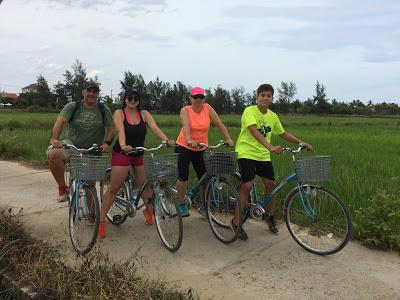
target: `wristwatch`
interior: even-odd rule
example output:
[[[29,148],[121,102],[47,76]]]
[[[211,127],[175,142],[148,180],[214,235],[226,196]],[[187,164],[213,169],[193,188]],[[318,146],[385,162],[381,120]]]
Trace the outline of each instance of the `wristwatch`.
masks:
[[[107,139],[104,143],[110,146],[111,146],[112,142],[113,141],[109,141]]]

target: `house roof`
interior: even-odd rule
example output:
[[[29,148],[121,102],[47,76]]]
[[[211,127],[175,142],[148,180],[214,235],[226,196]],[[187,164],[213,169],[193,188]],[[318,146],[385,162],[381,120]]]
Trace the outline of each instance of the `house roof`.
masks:
[[[34,84],[31,84],[21,89],[25,89],[36,88],[38,87],[38,84],[36,83],[32,83]]]
[[[18,97],[17,93],[13,93],[1,92],[0,95],[0,97],[5,98],[17,99]]]

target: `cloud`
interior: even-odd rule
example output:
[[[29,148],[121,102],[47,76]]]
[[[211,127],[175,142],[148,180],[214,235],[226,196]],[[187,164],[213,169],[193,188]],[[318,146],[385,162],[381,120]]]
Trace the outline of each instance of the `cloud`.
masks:
[[[86,75],[87,78],[95,78],[95,77],[104,73],[104,70],[91,70],[93,71],[89,71]]]
[[[400,46],[400,7],[395,1],[381,1],[378,6],[374,1],[354,1],[354,3],[345,2],[340,0],[327,2],[322,5],[288,6],[275,7],[264,5],[241,5],[231,7],[220,13],[224,16],[240,20],[251,19],[259,31],[259,38],[249,37],[248,43],[261,46],[269,45],[290,50],[297,50],[315,52],[356,46],[361,48],[364,54],[363,59],[368,62],[390,62],[399,60],[398,50]]]

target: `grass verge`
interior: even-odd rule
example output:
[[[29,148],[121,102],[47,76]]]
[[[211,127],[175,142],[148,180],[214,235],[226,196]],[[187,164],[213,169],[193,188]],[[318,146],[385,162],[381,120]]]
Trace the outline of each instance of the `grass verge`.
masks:
[[[112,262],[105,254],[98,251],[88,258],[83,258],[73,267],[68,266],[63,260],[57,250],[50,245],[33,239],[26,231],[19,218],[17,213],[13,213],[11,209],[0,207],[0,273],[11,274],[13,280],[20,286],[31,286],[36,295],[37,299],[158,299],[194,299],[191,289],[183,291],[176,287],[165,282],[143,279],[136,274],[136,257],[134,256],[122,262]]]

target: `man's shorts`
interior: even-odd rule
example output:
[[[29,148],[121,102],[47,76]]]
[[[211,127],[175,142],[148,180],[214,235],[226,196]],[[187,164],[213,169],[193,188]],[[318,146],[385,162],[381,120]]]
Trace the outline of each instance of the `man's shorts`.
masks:
[[[77,150],[72,148],[68,149],[66,149],[60,148],[59,150],[61,151],[64,157],[64,161],[68,163],[72,155],[77,155],[81,154]],[[64,144],[73,144],[70,140],[66,139],[65,139],[61,141],[63,145]],[[50,144],[46,152],[47,157],[48,157],[48,153],[52,148],[52,147]]]
[[[237,160],[239,161],[238,162],[240,170],[242,182],[245,183],[254,180],[256,175],[275,181],[273,166],[271,161],[258,161],[250,159],[242,158]]]
[[[127,156],[123,154],[113,151],[112,154],[112,158],[111,165],[114,166],[139,166],[143,165],[143,154],[142,154],[139,156]]]

